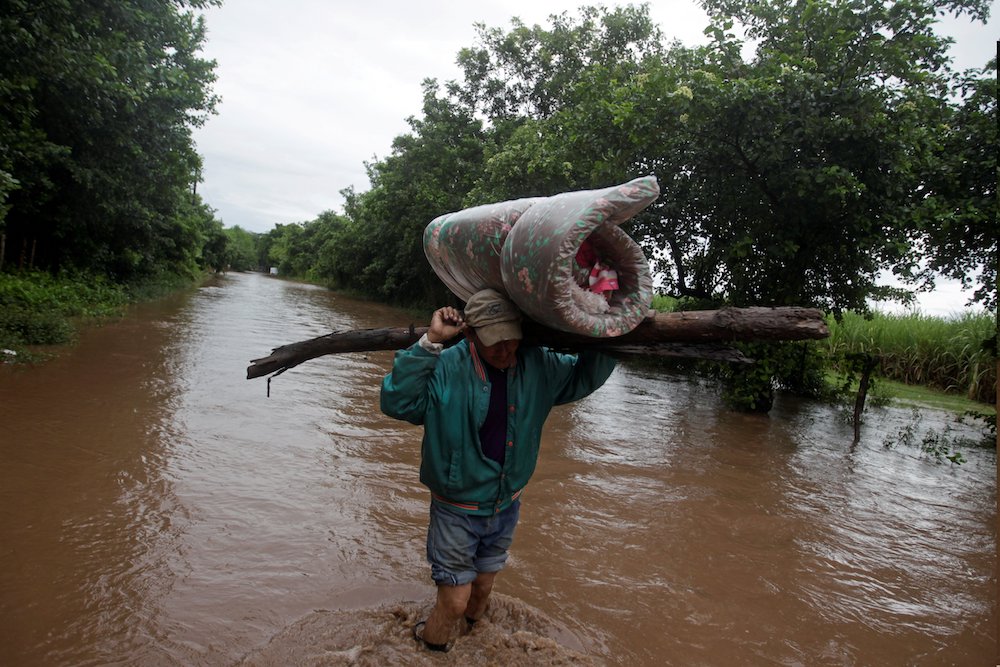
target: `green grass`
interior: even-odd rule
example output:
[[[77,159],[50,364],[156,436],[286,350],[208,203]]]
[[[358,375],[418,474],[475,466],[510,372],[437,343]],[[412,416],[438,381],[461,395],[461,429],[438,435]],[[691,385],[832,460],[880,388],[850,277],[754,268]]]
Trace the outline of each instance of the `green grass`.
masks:
[[[885,392],[893,402],[904,406],[927,407],[958,413],[972,412],[987,415],[996,415],[995,405],[993,405],[971,400],[963,396],[947,393],[929,388],[909,385],[902,383],[883,379],[881,381]]]
[[[657,294],[653,296],[651,307],[658,312],[672,312],[676,310],[679,302],[676,298],[664,295]]]
[[[827,317],[831,335],[826,339],[813,343],[825,359],[827,385],[839,387],[850,368],[851,355],[875,355],[879,361],[876,373],[880,387],[890,398],[900,403],[934,407],[960,412],[968,410],[995,415],[997,380],[995,350],[997,332],[996,319],[989,313],[968,311],[957,317],[941,318],[918,314],[898,315],[875,313],[868,318],[848,311],[839,322]],[[679,304],[677,300],[663,295],[655,295],[652,307],[661,312],[675,310]]]
[[[994,352],[989,348],[988,341],[996,338],[996,320],[987,313],[967,313],[955,318],[939,318],[918,314],[896,315],[876,314],[868,319],[853,313],[845,313],[841,322],[829,318],[830,337],[821,342],[834,369],[840,369],[839,361],[852,354],[871,354],[879,358],[878,374],[887,379],[907,385],[928,387],[983,403],[995,403],[997,379]]]
[[[910,385],[882,378],[876,378],[872,399],[903,407],[922,407],[942,410],[959,414],[969,412],[986,415],[996,415],[995,406],[966,398],[962,396],[927,387]],[[827,384],[839,387],[843,385],[845,377],[841,374],[829,370],[826,375]],[[857,391],[857,381],[849,390],[851,395]]]
[[[124,289],[102,278],[83,274],[54,276],[41,272],[0,273],[0,348],[13,351],[14,355],[5,352],[4,357],[13,357],[19,360],[31,360],[34,356],[28,348],[32,346],[61,344],[73,340],[77,321],[118,316],[128,300]]]

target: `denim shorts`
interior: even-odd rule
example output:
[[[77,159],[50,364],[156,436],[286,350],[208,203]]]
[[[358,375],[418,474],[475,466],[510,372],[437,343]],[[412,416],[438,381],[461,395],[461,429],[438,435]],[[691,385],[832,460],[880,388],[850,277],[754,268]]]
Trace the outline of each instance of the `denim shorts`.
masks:
[[[431,566],[432,577],[435,583],[441,585],[464,585],[472,582],[478,573],[499,572],[505,565],[519,515],[520,501],[516,499],[511,505],[500,513],[488,516],[476,516],[454,511],[436,502],[431,503],[427,542],[427,559]]]

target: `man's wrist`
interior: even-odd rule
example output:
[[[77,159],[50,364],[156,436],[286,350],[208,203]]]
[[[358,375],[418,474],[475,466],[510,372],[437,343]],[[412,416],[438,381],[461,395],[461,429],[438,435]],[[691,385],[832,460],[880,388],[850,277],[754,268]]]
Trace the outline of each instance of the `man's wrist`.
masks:
[[[418,341],[418,345],[426,351],[435,354],[440,354],[443,348],[441,343],[431,341],[427,333],[424,333]]]

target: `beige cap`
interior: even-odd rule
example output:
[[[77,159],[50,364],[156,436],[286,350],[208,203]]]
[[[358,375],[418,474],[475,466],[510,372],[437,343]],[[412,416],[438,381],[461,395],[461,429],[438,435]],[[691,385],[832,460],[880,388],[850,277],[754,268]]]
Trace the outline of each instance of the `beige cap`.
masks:
[[[513,303],[500,293],[492,289],[484,289],[471,296],[466,304],[464,312],[464,319],[467,325],[475,329],[476,334],[484,346],[491,346],[503,340],[522,339],[522,332],[520,324],[521,315]]]

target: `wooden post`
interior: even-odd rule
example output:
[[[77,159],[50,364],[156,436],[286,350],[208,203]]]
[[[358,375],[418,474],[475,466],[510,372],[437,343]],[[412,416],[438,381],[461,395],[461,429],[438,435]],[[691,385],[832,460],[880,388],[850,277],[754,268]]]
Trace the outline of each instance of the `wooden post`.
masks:
[[[868,390],[870,386],[871,374],[879,363],[878,355],[864,354],[861,360],[861,375],[859,383],[859,387],[855,402],[853,416],[853,421],[854,437],[853,444],[857,444],[860,439],[860,427]]]

